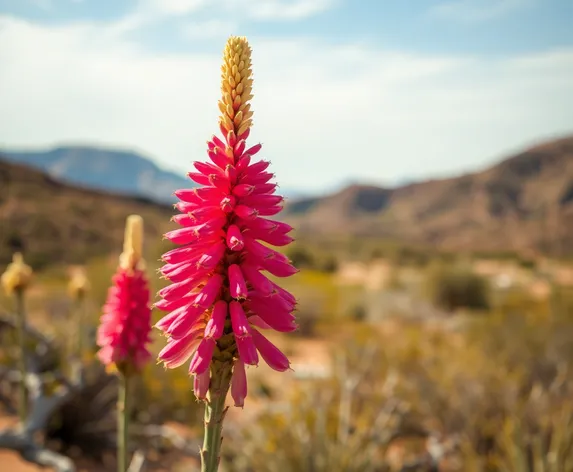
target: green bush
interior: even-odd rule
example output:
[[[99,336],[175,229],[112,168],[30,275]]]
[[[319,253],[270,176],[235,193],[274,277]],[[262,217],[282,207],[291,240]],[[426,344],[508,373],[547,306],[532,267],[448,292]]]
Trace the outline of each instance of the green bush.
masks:
[[[464,308],[478,310],[486,309],[490,306],[489,295],[489,288],[487,280],[465,268],[457,267],[435,266],[429,270],[426,282],[429,296],[431,300],[436,306],[449,311],[453,311],[460,308]]]
[[[306,268],[315,268],[315,261],[313,256],[310,251],[304,248],[300,247],[294,247],[286,253],[287,257],[292,261],[293,265],[299,269]]]

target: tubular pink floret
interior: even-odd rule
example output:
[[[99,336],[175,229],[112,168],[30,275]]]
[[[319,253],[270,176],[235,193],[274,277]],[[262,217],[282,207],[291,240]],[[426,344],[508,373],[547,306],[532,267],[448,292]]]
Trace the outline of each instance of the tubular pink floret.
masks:
[[[267,364],[273,369],[279,371],[285,371],[289,369],[290,363],[287,358],[279,349],[260,333],[256,330],[252,330],[252,335],[257,349]]]
[[[195,374],[201,374],[205,372],[209,367],[212,357],[213,353],[216,343],[212,338],[203,338],[200,342],[194,354],[189,368],[189,372]]]
[[[197,398],[201,400],[205,399],[209,388],[210,382],[210,374],[209,370],[207,370],[201,374],[195,375],[194,382],[194,392]]]
[[[232,382],[231,383],[231,394],[234,401],[234,405],[238,407],[244,407],[244,400],[247,395],[247,380],[246,376],[245,365],[243,361],[239,358],[234,361]]]

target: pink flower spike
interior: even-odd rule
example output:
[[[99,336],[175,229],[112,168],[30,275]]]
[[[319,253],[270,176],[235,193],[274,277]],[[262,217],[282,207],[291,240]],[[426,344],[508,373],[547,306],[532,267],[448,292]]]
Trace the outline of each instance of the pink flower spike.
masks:
[[[194,380],[194,392],[196,396],[200,401],[206,399],[207,393],[209,389],[210,383],[210,372],[207,368],[203,373],[195,375]]]
[[[115,364],[120,368],[129,365],[136,370],[140,370],[149,358],[147,344],[150,340],[151,321],[150,294],[145,273],[138,268],[130,267],[123,267],[121,263],[112,279],[113,284],[109,289],[106,302],[103,307],[103,311],[95,340],[100,348],[98,355],[101,362],[107,365]]]
[[[274,370],[282,372],[288,370],[290,366],[290,363],[287,357],[273,344],[269,340],[256,330],[252,330],[252,335],[257,349],[267,364]]]
[[[226,240],[228,248],[234,251],[241,251],[244,246],[244,239],[241,231],[238,226],[234,225],[230,225],[227,230]]]
[[[213,339],[209,338],[204,338],[199,344],[199,345],[193,356],[189,369],[189,372],[193,374],[201,374],[207,371],[211,362],[211,361],[216,343]]]
[[[214,136],[207,142],[206,159],[193,163],[193,171],[187,175],[199,186],[175,191],[179,201],[175,206],[179,213],[172,219],[180,226],[164,236],[180,247],[166,252],[162,258],[164,265],[159,271],[171,284],[158,292],[162,299],[156,306],[167,313],[157,324],[167,339],[168,346],[161,353],[167,367],[173,367],[183,362],[178,346],[188,359],[191,345],[195,349],[190,358],[189,371],[195,375],[194,387],[197,398],[204,399],[208,394],[210,382],[220,384],[222,378],[211,378],[223,373],[211,363],[229,363],[226,368],[231,370],[231,393],[236,406],[243,406],[247,392],[245,365],[258,365],[260,354],[276,370],[288,369],[288,360],[255,329],[289,332],[296,329],[296,299],[270,279],[286,277],[297,272],[287,257],[276,249],[293,241],[288,234],[292,229],[288,224],[268,219],[282,210],[283,198],[278,192],[269,160],[258,158],[262,146],[247,143],[252,124],[251,89],[250,47],[244,38],[231,37],[226,45],[223,69],[223,96],[219,103],[219,137]],[[118,337],[113,324],[100,331],[98,339],[105,343]],[[105,348],[101,355],[106,358],[114,358],[122,353]],[[130,335],[125,344],[123,352],[139,340]],[[121,296],[114,291],[110,291],[110,299]],[[253,331],[258,341],[256,345]]]
[[[244,401],[247,395],[248,388],[247,387],[247,380],[246,375],[245,366],[244,362],[240,359],[236,359],[234,362],[232,379],[231,384],[231,394],[234,401],[234,406],[243,408],[244,404]]]
[[[228,267],[229,287],[230,293],[232,297],[236,299],[243,300],[247,297],[247,288],[245,280],[240,268],[237,264],[233,264]]]
[[[223,334],[228,310],[228,304],[223,300],[219,300],[214,305],[211,317],[208,322],[205,328],[205,337],[210,337],[216,340],[220,338]]]

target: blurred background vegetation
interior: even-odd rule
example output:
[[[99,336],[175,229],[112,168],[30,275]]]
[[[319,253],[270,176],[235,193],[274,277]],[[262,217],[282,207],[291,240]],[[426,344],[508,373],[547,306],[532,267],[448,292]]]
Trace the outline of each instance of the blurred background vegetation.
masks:
[[[506,254],[443,253],[367,239],[319,240],[301,239],[286,251],[302,272],[281,282],[299,298],[299,329],[294,336],[272,335],[272,339],[286,351],[293,363],[291,372],[278,374],[263,366],[249,369],[249,396],[244,410],[231,408],[227,420],[223,463],[224,471],[400,471],[561,472],[573,470],[573,290],[571,283],[573,268],[568,262],[539,258],[532,260]],[[97,365],[94,345],[86,358],[89,388],[54,415],[47,444],[86,463],[87,470],[109,470],[114,451],[110,445],[116,396],[115,379]],[[194,399],[186,368],[168,371],[153,363],[146,369],[137,390],[134,418],[141,429],[151,425],[171,425],[189,446],[196,444],[202,429],[201,407]],[[52,362],[66,372],[76,310],[66,290],[70,267],[53,263],[37,273],[27,301],[30,323],[56,342],[58,354]],[[88,335],[92,341],[99,315],[117,260],[117,254],[91,259],[85,266],[91,285],[85,308],[90,326]],[[153,470],[193,470],[197,462],[180,453],[171,440],[151,441],[142,436]],[[168,242],[148,245],[146,257],[154,293],[165,283],[156,274],[160,254],[169,248]],[[1,347],[2,364],[10,365],[14,358],[13,333],[4,329]],[[0,389],[7,417],[15,401],[13,385],[4,378]],[[3,294],[0,298],[1,310],[9,314],[11,303]],[[156,354],[164,343],[156,333],[152,349]]]

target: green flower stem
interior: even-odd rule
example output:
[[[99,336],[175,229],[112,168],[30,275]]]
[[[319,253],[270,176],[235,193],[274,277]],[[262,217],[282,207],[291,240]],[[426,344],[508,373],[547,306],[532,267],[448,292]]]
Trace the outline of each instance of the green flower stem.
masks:
[[[119,393],[117,408],[117,443],[118,447],[117,454],[117,460],[118,472],[126,472],[128,468],[129,440],[129,426],[130,404],[129,400],[130,392],[130,375],[120,372],[119,375],[120,380]]]
[[[20,372],[19,397],[18,409],[20,421],[23,425],[27,418],[28,408],[28,398],[26,384],[27,373],[26,360],[26,320],[24,302],[24,290],[18,288],[15,292],[17,339],[19,351],[18,360],[18,367]]]
[[[78,360],[81,362],[83,358],[84,324],[84,315],[85,307],[84,298],[85,297],[81,296],[77,298],[75,310],[76,312],[77,322],[76,345],[75,349]]]
[[[71,371],[72,378],[79,382],[83,382],[83,361],[84,339],[84,328],[85,306],[84,296],[79,296],[75,301],[74,308],[74,312],[76,319],[76,328],[75,339],[71,338],[74,342],[71,347],[71,354],[72,358],[71,367],[72,373]]]
[[[232,363],[215,361],[211,370],[211,381],[207,400],[205,403],[205,430],[203,447],[201,453],[201,461],[202,463],[201,472],[217,472],[219,466],[222,441],[222,433],[223,423],[226,413],[225,400],[230,386]]]

